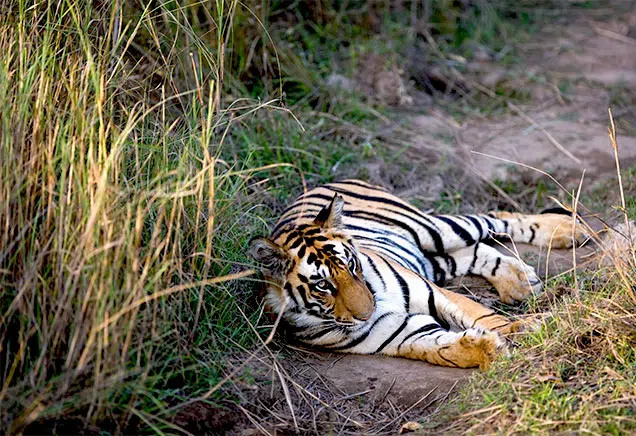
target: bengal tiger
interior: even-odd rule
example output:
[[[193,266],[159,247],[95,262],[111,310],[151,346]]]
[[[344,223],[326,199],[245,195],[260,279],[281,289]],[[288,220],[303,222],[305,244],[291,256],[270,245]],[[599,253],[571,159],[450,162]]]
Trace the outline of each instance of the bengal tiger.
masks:
[[[542,246],[569,247],[584,240],[585,234],[570,217],[560,213],[529,215],[506,212],[492,212],[486,215],[436,215],[426,214],[382,188],[357,180],[345,180],[315,188],[298,197],[283,213],[274,228],[270,238],[260,237],[251,240],[249,252],[258,261],[266,283],[266,303],[274,313],[281,311],[284,320],[296,340],[306,346],[347,353],[388,355],[421,360],[442,366],[486,368],[497,355],[508,351],[505,336],[517,329],[519,324],[470,299],[441,287],[446,280],[467,274],[482,276],[493,285],[504,303],[514,303],[540,291],[542,284],[534,269],[516,257],[503,255],[486,241],[496,235],[507,235],[512,241]]]

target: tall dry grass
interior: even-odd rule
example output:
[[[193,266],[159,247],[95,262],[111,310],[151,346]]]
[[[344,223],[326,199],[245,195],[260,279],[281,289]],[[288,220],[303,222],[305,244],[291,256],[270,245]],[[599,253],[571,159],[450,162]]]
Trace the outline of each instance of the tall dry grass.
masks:
[[[210,11],[217,44],[202,44],[187,22],[188,4],[176,2],[150,4],[130,15],[120,2],[98,6],[94,2],[10,2],[2,7],[5,15],[0,26],[0,287],[0,424],[12,434],[48,420],[81,418],[81,426],[107,422],[111,429],[137,428],[139,424],[158,430],[172,426],[162,416],[167,409],[190,397],[222,375],[218,356],[223,350],[223,336],[243,335],[237,341],[248,345],[251,340],[233,313],[234,297],[218,284],[251,275],[219,258],[237,259],[238,255],[224,252],[240,245],[240,238],[232,245],[223,245],[242,229],[233,229],[249,212],[241,202],[251,170],[222,163],[218,156],[232,121],[260,108],[245,100],[239,108],[224,109],[224,52],[237,2],[217,2]],[[162,57],[156,64],[148,61],[138,43],[141,34],[153,36]],[[175,379],[185,386],[180,391],[169,384]],[[173,37],[173,47],[166,48],[166,36]],[[192,342],[201,348],[193,356]]]

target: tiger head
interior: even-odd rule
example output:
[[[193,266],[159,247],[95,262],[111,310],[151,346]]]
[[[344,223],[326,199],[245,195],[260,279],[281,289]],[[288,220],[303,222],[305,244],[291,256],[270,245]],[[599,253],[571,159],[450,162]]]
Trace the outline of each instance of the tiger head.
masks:
[[[268,303],[272,310],[277,311],[285,304],[287,314],[298,322],[309,323],[313,319],[332,320],[339,324],[351,325],[370,319],[375,309],[374,297],[364,281],[356,246],[352,238],[346,233],[342,220],[344,201],[341,196],[336,195],[331,202],[320,211],[312,222],[293,225],[274,241],[263,237],[254,238],[250,243],[250,253],[260,264],[265,279],[268,283]]]

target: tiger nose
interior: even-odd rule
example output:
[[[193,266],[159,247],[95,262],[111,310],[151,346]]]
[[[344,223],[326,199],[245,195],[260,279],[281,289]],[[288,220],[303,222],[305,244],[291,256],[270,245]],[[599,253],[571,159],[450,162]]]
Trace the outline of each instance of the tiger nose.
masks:
[[[357,317],[359,320],[366,321],[370,319],[373,314],[373,311],[370,311],[362,315]]]

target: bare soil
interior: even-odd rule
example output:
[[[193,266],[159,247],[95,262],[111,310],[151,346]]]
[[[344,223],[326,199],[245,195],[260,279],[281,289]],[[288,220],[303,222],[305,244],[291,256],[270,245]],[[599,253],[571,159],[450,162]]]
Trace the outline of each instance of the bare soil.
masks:
[[[511,110],[508,115],[494,119],[474,118],[459,125],[442,116],[423,115],[414,117],[415,130],[421,132],[420,143],[429,144],[432,136],[452,135],[456,140],[450,149],[465,156],[474,170],[492,179],[507,179],[511,168],[519,168],[518,163],[546,171],[565,183],[579,179],[585,170],[587,180],[594,182],[615,175],[614,152],[607,134],[607,128],[610,123],[608,108],[612,107],[617,128],[620,158],[624,168],[636,163],[636,109],[634,105],[634,91],[636,87],[636,5],[619,15],[619,7],[626,8],[630,2],[617,2],[616,17],[597,16],[604,11],[590,11],[563,18],[561,23],[545,26],[532,42],[520,48],[521,63],[511,68],[506,68],[489,59],[474,61],[467,66],[474,75],[477,82],[493,88],[525,89],[530,91],[530,100],[524,104],[516,103],[517,110]]]

